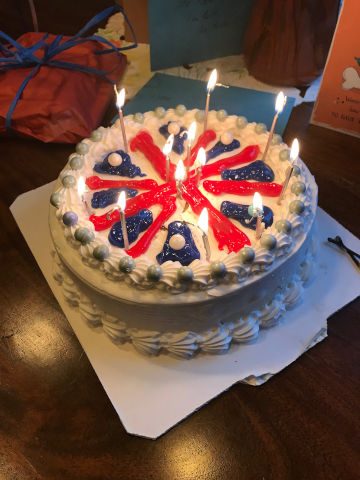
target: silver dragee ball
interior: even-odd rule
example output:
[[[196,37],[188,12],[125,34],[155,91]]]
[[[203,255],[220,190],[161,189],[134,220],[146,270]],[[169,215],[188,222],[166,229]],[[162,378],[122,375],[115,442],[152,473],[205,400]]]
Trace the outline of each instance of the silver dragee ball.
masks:
[[[290,150],[288,149],[284,149],[280,151],[279,155],[279,159],[282,161],[290,160]]]
[[[203,110],[197,110],[195,114],[195,118],[197,122],[201,123],[205,120],[204,119],[205,114]]]
[[[190,282],[192,281],[194,277],[194,273],[193,272],[189,267],[183,266],[181,267],[180,267],[177,273],[177,280],[181,283],[185,283]]]
[[[83,157],[76,155],[77,156],[73,156],[70,161],[70,166],[72,170],[78,170],[82,168],[83,164]]]
[[[164,116],[166,112],[164,108],[165,107],[158,107],[154,110],[155,116],[156,116],[159,118],[165,117]]]
[[[267,130],[267,128],[265,124],[263,123],[257,123],[255,126],[254,131],[255,129],[255,133],[260,134],[262,134],[266,132]]]
[[[62,194],[58,192],[53,192],[50,198],[50,202],[54,207],[58,208],[63,199],[63,198]]]
[[[283,219],[276,221],[275,227],[278,231],[280,233],[290,234],[292,228],[290,222],[284,219]]]
[[[300,174],[300,170],[299,166],[295,165],[294,164],[293,169],[292,176],[299,176]]]
[[[98,129],[91,132],[90,138],[93,142],[97,142],[101,140],[103,136],[103,134],[102,130]]]
[[[112,152],[108,157],[108,162],[110,165],[115,167],[120,165],[122,163],[122,159],[121,155],[115,152]]]
[[[246,127],[248,123],[247,118],[243,116],[239,116],[236,120],[236,126],[241,129],[245,128]]]
[[[119,262],[119,270],[124,273],[130,273],[134,270],[135,266],[135,262],[132,257],[128,256],[124,256]]]
[[[148,267],[146,274],[148,280],[154,282],[156,282],[160,280],[162,276],[163,273],[161,267],[157,265],[152,265]]]
[[[95,238],[94,233],[89,230],[88,228],[84,227],[81,227],[77,228],[74,235],[75,239],[79,241],[84,245],[91,243]]]
[[[239,252],[239,257],[242,262],[243,263],[247,264],[248,263],[252,263],[255,257],[255,253],[253,249],[249,247],[243,247]]]
[[[300,181],[298,181],[292,184],[294,185],[291,186],[291,190],[294,194],[298,195],[302,194],[306,191],[306,187],[304,183]]]
[[[62,183],[65,188],[71,188],[75,186],[76,182],[76,180],[74,176],[71,175],[67,175],[62,178]]]
[[[100,261],[102,261],[106,259],[110,255],[109,248],[105,245],[99,245],[94,248],[93,253],[94,258]]]
[[[215,261],[210,264],[210,272],[212,277],[217,278],[223,278],[226,274],[226,267],[224,263],[219,261]]]
[[[291,213],[295,213],[299,215],[303,213],[305,209],[305,206],[303,202],[299,200],[293,200],[289,205],[289,210]]]
[[[84,142],[81,142],[76,145],[76,152],[81,155],[85,155],[89,150],[89,146]]]
[[[176,250],[180,250],[185,247],[186,242],[184,237],[180,234],[175,234],[170,238],[169,242],[169,246],[173,249]]]
[[[183,105],[181,104],[176,107],[175,111],[178,116],[183,116],[186,112],[186,107]]]
[[[224,132],[221,136],[220,138],[221,142],[225,145],[229,145],[231,144],[233,140],[233,136],[231,132]]]
[[[278,134],[274,134],[271,140],[271,145],[277,145],[281,143],[282,141],[282,139],[280,135]]]
[[[275,248],[277,243],[276,239],[273,235],[269,234],[263,234],[261,237],[260,241],[260,245],[264,248],[271,250]]]
[[[138,112],[139,113],[135,113],[133,118],[136,123],[143,123],[144,119],[144,115],[142,113]]]
[[[227,110],[222,109],[218,111],[217,111],[216,115],[218,120],[222,122],[226,119],[228,115],[226,111]]]

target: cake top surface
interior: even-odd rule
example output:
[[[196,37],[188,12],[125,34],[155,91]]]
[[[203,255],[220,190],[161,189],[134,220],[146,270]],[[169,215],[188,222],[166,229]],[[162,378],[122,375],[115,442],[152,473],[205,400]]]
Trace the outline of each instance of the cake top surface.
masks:
[[[68,244],[85,264],[111,280],[125,281],[128,286],[144,289],[160,289],[172,293],[194,290],[215,291],[218,285],[237,284],[253,280],[255,274],[267,272],[283,259],[302,241],[310,227],[315,214],[317,189],[311,175],[299,158],[295,160],[293,172],[280,204],[278,199],[290,165],[289,149],[276,134],[264,160],[263,155],[269,134],[263,124],[248,123],[244,117],[229,116],[223,111],[209,111],[207,131],[203,132],[203,112],[179,107],[166,111],[160,109],[142,114],[130,115],[124,119],[126,134],[130,148],[126,155],[119,120],[110,128],[101,127],[78,145],[61,174],[51,202]],[[125,250],[118,203],[121,190],[126,192],[125,220],[130,248]],[[253,201],[255,191],[262,195],[262,234],[260,240],[256,238],[257,209],[254,214]],[[166,161],[162,150],[171,132],[175,136],[167,175]],[[188,173],[188,129],[195,120],[197,128],[191,151]],[[206,206],[209,218],[207,235],[209,251],[204,233],[207,227],[199,224],[199,217]],[[206,163],[200,170],[198,154],[200,145],[205,148]],[[180,176],[178,165],[183,160],[186,177],[182,183],[174,181]],[[79,189],[85,180],[87,187],[83,193]]]

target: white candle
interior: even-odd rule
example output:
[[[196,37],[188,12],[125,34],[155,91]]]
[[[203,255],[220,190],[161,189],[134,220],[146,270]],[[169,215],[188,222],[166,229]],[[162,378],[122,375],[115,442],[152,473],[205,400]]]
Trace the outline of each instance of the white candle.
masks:
[[[205,111],[204,122],[204,132],[207,128],[207,124],[208,112],[209,108],[210,94],[213,90],[217,82],[217,71],[218,70],[214,69],[211,74],[207,85],[207,94]]]
[[[81,176],[78,181],[77,186],[78,194],[81,199],[82,202],[89,216],[90,214],[91,216],[92,212],[89,207],[85,197],[85,192],[87,191],[85,181],[83,177]]]
[[[267,154],[273,135],[273,134],[277,120],[279,115],[282,111],[285,105],[287,100],[287,99],[286,95],[285,97],[282,91],[277,95],[275,106],[275,114],[270,131],[267,143],[264,152],[262,159],[264,161],[265,161]]]
[[[121,191],[118,200],[118,205],[120,212],[120,214],[121,228],[124,241],[124,249],[127,250],[129,249],[129,244],[127,231],[125,215],[126,203],[126,195],[125,190]]]
[[[191,151],[192,143],[194,140],[196,132],[196,123],[194,120],[190,126],[189,130],[188,131],[188,136],[187,141],[188,139],[187,148],[187,156],[186,173],[187,178],[189,173],[190,163]]]
[[[166,157],[166,182],[169,182],[170,178],[170,173],[169,175],[170,169],[170,153],[172,149],[174,139],[174,135],[172,133],[168,138],[163,148],[163,153]]]
[[[128,145],[125,130],[123,115],[122,108],[124,104],[125,100],[125,91],[124,87],[119,93],[117,90],[116,85],[114,85],[114,89],[116,94],[117,99],[116,100],[116,104],[118,109],[120,122],[122,133],[125,153],[128,153]]]
[[[177,197],[181,199],[182,199],[182,184],[185,178],[185,168],[182,160],[180,159],[177,165],[177,167],[175,172],[175,176],[177,191]]]
[[[255,236],[258,241],[261,237],[262,233],[262,221],[261,223],[263,216],[263,208],[261,195],[257,192],[254,193],[254,194],[252,207],[253,205],[253,214],[252,212],[253,217],[256,217],[256,231]]]
[[[279,204],[280,204],[284,196],[287,187],[294,169],[294,163],[298,157],[299,153],[299,143],[297,139],[295,138],[292,143],[291,149],[290,156],[291,165],[287,168],[286,176],[284,181],[282,190],[277,202]]]
[[[206,161],[206,153],[204,149],[204,148],[201,147],[198,152],[197,157],[195,162],[196,174],[196,185],[199,186],[202,169],[202,166],[205,165]]]
[[[208,212],[207,208],[204,208],[201,213],[198,220],[198,226],[201,230],[203,235],[203,242],[206,254],[206,260],[209,261],[211,256],[210,246],[207,234],[208,230]]]

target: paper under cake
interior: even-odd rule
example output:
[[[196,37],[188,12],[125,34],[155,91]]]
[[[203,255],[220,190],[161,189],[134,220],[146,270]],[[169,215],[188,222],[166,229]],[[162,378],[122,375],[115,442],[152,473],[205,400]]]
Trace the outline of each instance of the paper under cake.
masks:
[[[275,134],[264,163],[263,152],[269,135],[264,124],[248,123],[244,117],[229,116],[223,111],[209,111],[207,130],[203,132],[203,112],[179,106],[166,111],[160,107],[154,111],[125,117],[125,129],[130,148],[126,155],[119,122],[108,128],[101,127],[77,146],[60,175],[51,202],[49,219],[54,248],[54,274],[69,304],[79,309],[82,317],[90,326],[99,327],[116,343],[131,342],[138,351],[149,355],[165,353],[188,359],[198,353],[223,354],[233,344],[256,341],[260,329],[276,325],[300,301],[312,267],[312,233],[317,203],[317,186],[307,167],[298,158],[282,201],[278,201],[290,163],[289,148]],[[181,158],[187,165],[187,131],[194,120],[198,128],[191,152],[189,172],[182,184],[176,184],[174,178],[176,166]],[[263,200],[263,230],[260,240],[255,237],[256,218],[250,215],[254,192],[260,192]],[[117,200],[122,189],[126,191],[127,200],[125,212],[129,249],[125,250]],[[198,226],[199,216],[204,207],[208,210],[210,258],[206,254],[203,231]],[[166,182],[166,162],[162,149],[170,133],[175,135],[169,170],[170,181]],[[206,150],[206,164],[197,178],[196,159],[200,146]],[[83,178],[88,191],[78,193]]]

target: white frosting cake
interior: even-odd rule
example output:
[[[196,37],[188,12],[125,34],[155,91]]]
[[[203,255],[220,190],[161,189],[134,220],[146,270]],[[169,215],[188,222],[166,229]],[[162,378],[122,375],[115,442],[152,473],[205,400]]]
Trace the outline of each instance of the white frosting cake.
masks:
[[[152,112],[125,117],[125,130],[130,147],[129,158],[123,155],[124,145],[119,122],[109,128],[100,128],[78,145],[59,177],[56,189],[51,198],[50,227],[55,249],[55,277],[62,286],[65,297],[70,304],[79,309],[84,319],[92,326],[101,326],[113,341],[120,343],[130,341],[140,352],[148,354],[167,353],[186,358],[198,353],[223,353],[234,343],[254,341],[260,329],[275,325],[285,313],[301,299],[304,284],[310,275],[312,263],[311,236],[317,203],[317,187],[312,176],[300,159],[295,160],[295,167],[282,201],[278,204],[279,194],[289,166],[289,150],[278,135],[273,138],[264,165],[260,162],[268,137],[264,124],[247,123],[245,117],[227,116],[225,112],[209,112],[207,128],[212,131],[205,142],[208,153],[217,144],[220,150],[214,158],[209,158],[197,188],[194,173],[194,167],[190,167],[190,180],[183,182],[182,199],[177,193],[173,182],[166,191],[164,176],[158,164],[165,161],[161,151],[171,130],[185,149],[183,153],[170,153],[173,169],[181,158],[186,165],[186,132],[193,121],[197,121],[197,134],[193,143],[194,149],[203,130],[203,112],[179,107],[165,111],[160,108]],[[93,179],[94,175],[102,180],[123,181],[138,194],[129,199],[125,210],[127,225],[142,225],[130,244],[128,252],[113,243],[115,238],[122,240],[119,218],[113,194],[108,198],[104,192],[108,185]],[[263,193],[265,229],[259,241],[255,237],[254,222],[246,207],[252,204],[254,191],[258,187]],[[211,255],[207,260],[203,239],[203,232],[198,226],[199,210],[208,201],[214,209],[208,233]],[[233,162],[216,170],[217,174],[205,175],[206,168],[238,155]],[[93,190],[79,196],[78,185],[81,176]],[[238,193],[220,193],[216,191],[231,183],[239,185]],[[107,204],[101,208],[92,195],[101,190]],[[138,203],[141,198],[148,223],[140,221]],[[155,224],[168,207],[168,213],[162,226]],[[148,137],[139,141],[143,130],[152,136],[152,148]],[[132,167],[124,173],[133,177],[125,176],[121,168],[127,163]],[[218,220],[217,228],[212,228],[215,215]],[[257,174],[267,181],[258,183]],[[272,188],[277,196],[267,196]],[[144,182],[154,180],[158,186]],[[268,167],[274,176],[268,176]]]

